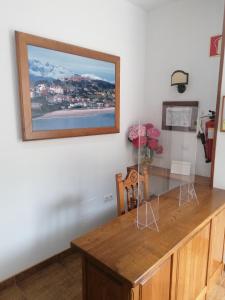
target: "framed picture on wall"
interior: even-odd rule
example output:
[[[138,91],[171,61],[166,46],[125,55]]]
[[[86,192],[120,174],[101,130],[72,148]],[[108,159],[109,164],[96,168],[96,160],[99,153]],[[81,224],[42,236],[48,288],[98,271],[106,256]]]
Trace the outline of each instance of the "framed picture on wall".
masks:
[[[224,132],[225,132],[225,96],[223,96],[222,103],[221,118],[221,131]]]
[[[194,132],[197,130],[198,107],[198,101],[164,101],[162,107],[162,129],[165,130],[181,131]]]
[[[40,37],[16,31],[17,60],[18,64],[19,84],[23,134],[23,140],[28,140],[69,137],[113,133],[118,133],[120,128],[119,112],[120,108],[120,58],[116,56]]]

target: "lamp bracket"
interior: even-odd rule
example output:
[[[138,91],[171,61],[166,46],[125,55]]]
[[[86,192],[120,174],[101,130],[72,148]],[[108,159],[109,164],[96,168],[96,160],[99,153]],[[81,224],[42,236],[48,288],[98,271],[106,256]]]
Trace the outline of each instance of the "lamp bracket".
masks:
[[[181,70],[176,70],[176,71],[172,73],[171,78],[171,86],[175,86],[176,85],[179,93],[184,93],[186,89],[186,85],[188,84],[189,80],[189,74]]]

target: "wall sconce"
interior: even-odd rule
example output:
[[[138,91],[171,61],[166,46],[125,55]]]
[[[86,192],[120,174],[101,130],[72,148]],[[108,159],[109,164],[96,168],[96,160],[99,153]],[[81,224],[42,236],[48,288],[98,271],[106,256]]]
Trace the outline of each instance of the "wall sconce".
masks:
[[[189,76],[189,74],[181,70],[178,70],[174,72],[173,73],[171,76],[171,86],[173,86],[177,85],[177,89],[179,93],[184,93],[186,89],[186,85],[188,84]]]

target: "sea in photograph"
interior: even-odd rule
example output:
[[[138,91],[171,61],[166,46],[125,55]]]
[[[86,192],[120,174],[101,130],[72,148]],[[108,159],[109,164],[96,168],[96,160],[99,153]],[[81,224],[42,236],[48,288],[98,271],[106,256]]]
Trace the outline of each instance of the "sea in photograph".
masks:
[[[32,121],[32,127],[33,131],[37,131],[58,130],[69,129],[90,128],[113,127],[115,126],[115,113],[113,112],[107,112],[105,113],[98,113],[90,115],[70,116],[56,116],[48,118],[45,117],[35,118]]]

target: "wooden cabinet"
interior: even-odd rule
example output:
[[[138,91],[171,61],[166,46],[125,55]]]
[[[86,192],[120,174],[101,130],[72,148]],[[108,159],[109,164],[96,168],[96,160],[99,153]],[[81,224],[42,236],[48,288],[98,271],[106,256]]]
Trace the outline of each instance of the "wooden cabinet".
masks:
[[[200,231],[187,243],[178,251],[177,273],[176,296],[176,300],[194,300],[200,295],[204,292],[206,286],[207,270],[208,255],[209,247],[210,223]]]
[[[119,280],[103,270],[96,264],[84,258],[83,265],[83,291],[84,289],[83,298],[85,300],[125,300],[170,300],[171,272],[171,256],[166,261],[161,264],[156,270],[139,285],[135,288],[129,288],[124,282]]]
[[[138,230],[134,222],[136,215],[135,211],[123,215],[113,220],[109,223],[75,240],[72,244],[83,256],[83,300],[206,300],[212,287],[220,277],[223,267],[223,260],[225,225],[225,191],[208,189],[202,185],[198,190],[199,206],[191,205],[184,207],[178,207],[176,200],[177,193],[166,195],[160,202],[160,233],[149,229]]]
[[[134,288],[130,287],[122,280],[120,280],[101,268],[98,264],[92,263],[88,258],[84,259],[84,290],[86,291],[84,295],[84,300],[168,300],[206,300],[207,291],[213,284],[216,276],[220,276],[223,264],[224,238],[225,228],[225,210],[215,217],[198,232],[184,244],[174,253],[157,267],[150,275],[144,277],[140,283]]]
[[[169,300],[170,298],[170,287],[171,281],[170,283],[171,263],[171,258],[169,258],[153,273],[151,278],[141,283],[140,288],[140,299],[143,300],[155,299],[160,300]]]

